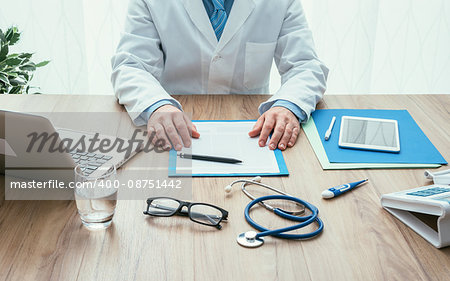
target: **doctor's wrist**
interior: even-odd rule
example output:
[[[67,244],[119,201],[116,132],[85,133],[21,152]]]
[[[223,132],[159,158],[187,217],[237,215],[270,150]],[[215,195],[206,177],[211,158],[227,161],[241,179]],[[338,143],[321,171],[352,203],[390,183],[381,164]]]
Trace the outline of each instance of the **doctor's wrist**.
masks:
[[[161,112],[183,112],[178,107],[172,104],[164,104],[155,109],[152,113]]]
[[[151,139],[154,145],[160,145],[165,150],[169,150],[173,148],[178,151],[185,147],[190,147],[191,143],[191,137],[198,138],[200,135],[196,128],[186,114],[176,106],[168,104],[157,108],[150,117],[147,124],[147,129],[150,136],[154,134],[155,138]]]
[[[271,107],[272,108],[277,107],[281,107],[287,109],[295,115],[300,123],[303,122],[306,118],[307,117],[304,111],[297,105],[289,101],[281,99],[277,100],[276,100]]]

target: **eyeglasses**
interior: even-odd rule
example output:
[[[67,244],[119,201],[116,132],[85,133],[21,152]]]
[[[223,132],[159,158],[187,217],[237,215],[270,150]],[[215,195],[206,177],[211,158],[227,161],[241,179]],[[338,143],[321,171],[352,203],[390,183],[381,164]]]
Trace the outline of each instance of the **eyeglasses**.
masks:
[[[218,229],[222,228],[219,222],[227,221],[228,213],[227,211],[219,207],[204,203],[193,203],[179,200],[167,197],[155,197],[147,199],[147,210],[143,213],[151,216],[168,217],[175,215],[183,216],[187,216],[194,222],[201,224],[215,227]],[[187,211],[182,208],[187,206]]]

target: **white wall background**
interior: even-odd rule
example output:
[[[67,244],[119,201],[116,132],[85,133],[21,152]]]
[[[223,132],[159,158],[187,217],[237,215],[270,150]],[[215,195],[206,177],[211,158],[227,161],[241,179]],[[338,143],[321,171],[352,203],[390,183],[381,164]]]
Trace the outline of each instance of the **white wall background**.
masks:
[[[302,0],[315,40],[318,54],[331,70],[328,85],[328,94],[405,93],[450,93],[450,0]],[[0,27],[4,29],[11,25],[17,25],[23,33],[21,43],[13,50],[35,52],[35,61],[50,59],[51,63],[47,66],[38,70],[32,84],[39,85],[43,93],[94,94],[112,94],[112,88],[110,84],[110,59],[114,52],[120,36],[129,0],[14,0],[0,0]],[[275,91],[279,85],[279,78],[276,69],[272,70],[271,92]]]

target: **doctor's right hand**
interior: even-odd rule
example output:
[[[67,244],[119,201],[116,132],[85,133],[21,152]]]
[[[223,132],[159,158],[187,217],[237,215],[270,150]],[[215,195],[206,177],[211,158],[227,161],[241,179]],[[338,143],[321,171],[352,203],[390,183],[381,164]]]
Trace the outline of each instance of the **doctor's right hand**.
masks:
[[[148,134],[151,135],[154,131],[156,134],[152,141],[155,146],[156,141],[162,139],[164,142],[163,146],[164,150],[169,150],[173,147],[178,151],[185,147],[191,147],[191,137],[196,138],[201,137],[196,128],[186,114],[173,105],[163,105],[153,112],[150,117],[147,126]]]

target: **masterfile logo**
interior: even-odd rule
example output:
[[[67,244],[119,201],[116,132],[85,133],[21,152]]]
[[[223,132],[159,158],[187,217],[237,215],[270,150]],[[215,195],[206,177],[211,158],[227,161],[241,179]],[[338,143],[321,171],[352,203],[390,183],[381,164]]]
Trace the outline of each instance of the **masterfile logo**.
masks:
[[[10,156],[17,157],[16,153],[14,151],[5,139],[1,139],[0,137],[0,155]]]

